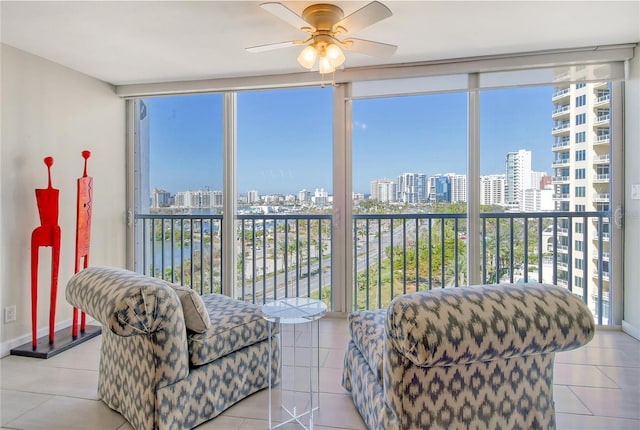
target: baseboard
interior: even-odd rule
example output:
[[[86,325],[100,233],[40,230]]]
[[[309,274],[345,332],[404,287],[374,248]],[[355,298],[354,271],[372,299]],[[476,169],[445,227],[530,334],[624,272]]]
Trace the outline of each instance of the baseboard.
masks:
[[[10,352],[12,349],[24,344],[32,341],[31,332],[22,336],[7,341],[0,344],[0,359],[10,354]],[[72,320],[71,319],[63,321],[56,324],[54,328],[54,332],[70,327],[72,324]],[[49,327],[45,327],[37,330],[37,338],[44,336],[48,336],[49,332]]]
[[[624,332],[637,339],[640,340],[640,328],[634,326],[630,324],[623,320],[622,323],[622,329]]]

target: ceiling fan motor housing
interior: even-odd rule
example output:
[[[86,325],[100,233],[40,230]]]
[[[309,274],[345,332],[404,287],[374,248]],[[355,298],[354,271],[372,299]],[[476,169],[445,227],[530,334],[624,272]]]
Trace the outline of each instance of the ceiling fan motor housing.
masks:
[[[333,25],[342,19],[344,15],[342,9],[337,6],[330,4],[314,4],[304,9],[302,13],[302,17],[305,21],[314,26],[318,32],[331,32]]]

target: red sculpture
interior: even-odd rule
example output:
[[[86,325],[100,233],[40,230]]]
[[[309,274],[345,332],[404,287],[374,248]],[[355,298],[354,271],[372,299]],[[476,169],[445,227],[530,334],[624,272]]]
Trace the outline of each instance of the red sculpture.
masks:
[[[48,169],[48,188],[35,190],[41,225],[32,231],[31,246],[31,283],[32,305],[32,347],[37,348],[37,306],[38,284],[38,259],[40,246],[52,247],[51,288],[51,294],[49,328],[49,343],[54,344],[54,330],[57,292],[61,234],[61,230],[58,224],[59,204],[59,190],[52,187],[51,175],[52,157],[47,157],[43,160]]]
[[[93,178],[87,175],[87,162],[91,152],[86,150],[81,152],[84,159],[84,169],[83,176],[77,180],[77,213],[76,236],[75,261],[75,273],[79,272],[81,268],[81,262],[84,258],[82,268],[87,268],[89,259],[91,218],[92,204]],[[73,307],[72,337],[75,339],[78,334],[78,329],[77,325],[78,319],[78,309]],[[86,316],[85,312],[81,312],[80,332],[84,333],[86,328]]]

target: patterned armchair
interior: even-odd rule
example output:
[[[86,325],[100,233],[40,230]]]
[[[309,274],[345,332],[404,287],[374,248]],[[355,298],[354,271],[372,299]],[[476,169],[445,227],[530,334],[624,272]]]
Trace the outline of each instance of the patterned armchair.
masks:
[[[388,309],[356,312],[349,315],[351,339],[345,357],[342,387],[351,392],[353,400],[369,429],[555,429],[555,412],[553,394],[553,369],[555,352],[577,348],[591,341],[595,329],[593,317],[585,304],[568,290],[550,285],[520,285],[511,284],[440,289],[403,295],[393,300]]]
[[[268,348],[268,327],[258,306],[216,294],[198,296],[190,290],[184,295],[187,289],[129,271],[110,267],[91,267],[74,275],[66,287],[66,298],[69,303],[90,315],[103,324],[98,388],[98,394],[109,407],[121,413],[135,429],[190,429],[214,417],[238,401],[268,385],[268,360],[271,353],[274,383],[278,383],[279,355],[279,342],[277,337],[273,337],[272,352]]]

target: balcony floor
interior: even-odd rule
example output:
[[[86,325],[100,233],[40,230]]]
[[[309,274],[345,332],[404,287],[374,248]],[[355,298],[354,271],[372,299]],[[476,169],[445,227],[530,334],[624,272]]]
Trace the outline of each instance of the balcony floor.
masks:
[[[101,336],[91,340],[59,355],[46,360],[13,356],[0,359],[1,423],[3,429],[83,429],[127,430],[132,428],[121,415],[111,410],[97,399],[97,378]],[[597,332],[593,341],[581,349],[557,354],[555,369],[555,397],[558,429],[640,429],[640,341],[618,331],[603,329]],[[349,340],[346,319],[325,318],[320,321],[321,405],[315,428],[319,430],[336,429],[364,429],[365,427],[350,398],[340,385],[343,355]],[[267,391],[263,390],[238,403],[218,417],[198,427],[203,430],[246,430],[267,428]],[[283,429],[295,429],[286,425]]]

